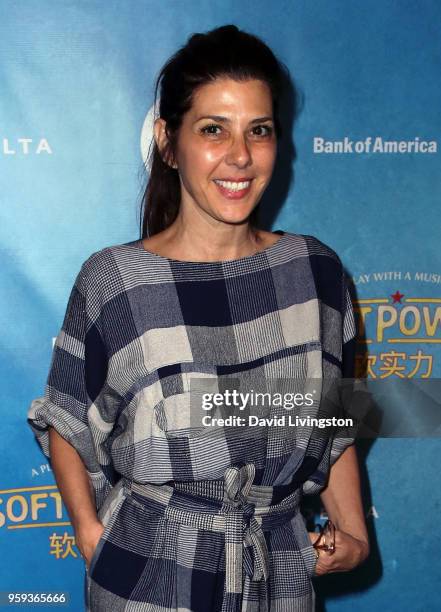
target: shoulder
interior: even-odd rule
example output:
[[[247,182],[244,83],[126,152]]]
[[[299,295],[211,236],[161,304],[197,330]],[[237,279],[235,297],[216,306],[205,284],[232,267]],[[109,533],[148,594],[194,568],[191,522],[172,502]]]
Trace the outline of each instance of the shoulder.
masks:
[[[284,233],[293,251],[299,255],[306,257],[313,261],[317,265],[325,266],[329,264],[342,269],[342,262],[339,256],[335,250],[323,241],[312,235],[302,234],[290,232],[285,230]]]
[[[124,265],[124,261],[128,262],[133,254],[133,247],[136,240],[129,242],[107,246],[91,253],[81,264],[80,270],[77,276],[76,284],[82,293],[89,292],[100,292],[102,296],[108,293],[114,293],[121,289],[121,269]]]
[[[284,232],[288,237],[292,245],[298,248],[303,247],[304,254],[310,257],[323,257],[332,260],[341,265],[341,259],[335,250],[323,241],[312,235],[302,234],[285,231]]]
[[[297,258],[301,252],[301,255],[308,263],[308,267],[313,280],[318,298],[323,302],[341,311],[344,307],[345,279],[345,271],[340,257],[334,249],[324,242],[313,235],[297,234],[286,232],[289,236],[293,253],[297,252]]]

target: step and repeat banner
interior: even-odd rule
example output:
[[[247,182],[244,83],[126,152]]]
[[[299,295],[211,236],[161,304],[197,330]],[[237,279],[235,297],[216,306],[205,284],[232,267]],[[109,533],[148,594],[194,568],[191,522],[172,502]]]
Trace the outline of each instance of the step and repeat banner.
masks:
[[[423,384],[441,378],[441,271],[439,206],[441,194],[441,5],[438,0],[366,0],[270,1],[224,0],[89,0],[0,0],[0,172],[2,277],[0,314],[2,321],[2,450],[0,458],[0,588],[3,605],[9,592],[57,593],[68,610],[83,611],[84,565],[53,474],[25,419],[32,399],[43,394],[54,341],[63,319],[70,290],[83,261],[100,248],[139,238],[139,205],[145,182],[145,157],[150,139],[154,81],[162,65],[191,34],[231,23],[263,38],[289,68],[298,94],[298,115],[291,125],[294,148],[279,160],[279,170],[261,205],[268,228],[314,235],[338,252],[351,279],[358,330],[356,374],[374,383],[381,381]],[[357,446],[360,458],[364,508],[371,539],[371,556],[357,571],[314,579],[321,610],[439,611],[441,579],[439,517],[441,502],[439,400],[432,392],[434,431],[359,440]],[[405,395],[401,394],[392,409],[410,409]],[[418,421],[418,401],[410,406]],[[325,518],[319,503],[312,511]]]

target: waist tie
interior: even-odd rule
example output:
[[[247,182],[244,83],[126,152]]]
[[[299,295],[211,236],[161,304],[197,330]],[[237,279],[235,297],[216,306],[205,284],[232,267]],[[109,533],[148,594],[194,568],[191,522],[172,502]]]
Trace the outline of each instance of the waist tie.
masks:
[[[284,524],[298,513],[301,496],[301,488],[297,489],[279,503],[272,505],[273,486],[252,485],[255,475],[255,466],[252,462],[238,466],[227,467],[223,479],[185,482],[175,482],[171,485],[140,484],[123,477],[123,485],[127,493],[134,496],[137,500],[147,504],[150,510],[155,511],[173,521],[201,529],[225,533],[225,592],[234,596],[228,604],[222,608],[223,612],[241,609],[237,606],[243,597],[235,598],[234,594],[242,596],[243,590],[243,572],[247,575],[252,582],[267,581],[269,577],[269,556],[264,531],[274,529]],[[269,593],[266,587],[267,608],[269,612]]]

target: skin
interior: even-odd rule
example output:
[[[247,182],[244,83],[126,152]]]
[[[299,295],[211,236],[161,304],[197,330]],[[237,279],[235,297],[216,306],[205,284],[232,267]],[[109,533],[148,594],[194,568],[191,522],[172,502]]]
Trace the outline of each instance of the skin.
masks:
[[[278,240],[280,235],[260,230],[255,234],[248,225],[249,215],[258,203],[271,178],[276,156],[277,142],[275,134],[270,90],[266,83],[256,80],[240,82],[229,79],[218,79],[198,89],[194,95],[192,107],[184,117],[178,135],[176,150],[170,154],[165,121],[161,118],[157,119],[154,126],[155,139],[164,160],[172,166],[178,169],[181,187],[181,201],[178,216],[174,223],[165,230],[144,241],[144,249],[170,258],[191,261],[216,261],[240,258],[264,249]],[[252,177],[250,192],[241,200],[230,200],[219,193],[214,179],[236,179]],[[220,120],[202,118],[208,116],[224,117]]]
[[[76,544],[85,562],[88,567],[96,546],[105,527],[98,518],[95,507],[94,495],[89,483],[89,479],[83,462],[76,449],[63,438],[53,427],[49,427],[49,440],[51,463],[57,485],[69,515],[74,530]]]
[[[266,248],[278,240],[280,235],[260,230],[252,231],[248,223],[249,216],[264,192],[271,178],[276,157],[277,144],[274,127],[270,90],[265,83],[257,80],[238,82],[231,79],[219,79],[200,88],[194,96],[192,107],[184,117],[178,136],[176,150],[171,152],[163,118],[157,119],[154,126],[155,139],[164,160],[178,170],[181,184],[181,200],[179,213],[174,223],[165,230],[143,241],[144,249],[169,258],[187,261],[219,261],[244,257]],[[320,495],[329,517],[336,524],[336,552],[332,555],[322,551],[316,566],[316,575],[349,570],[363,561],[369,553],[369,547],[361,500],[358,464],[353,445],[343,453],[331,468],[327,487]],[[88,567],[104,528],[96,514],[93,497],[84,465],[75,449],[51,427],[49,431],[52,465],[57,483],[71,518],[78,547]],[[251,189],[241,200],[230,200],[221,195],[213,179],[237,179],[252,176]],[[221,116],[222,120],[202,119],[207,116]],[[310,533],[311,542],[316,540],[318,534]]]
[[[328,573],[347,571],[352,569],[364,561],[369,556],[369,543],[361,498],[359,469],[355,446],[351,444],[340,456],[331,468],[327,486],[322,492],[320,496],[328,516],[333,522],[336,528],[335,533],[335,552],[331,554],[319,549],[319,558],[316,564],[315,574],[319,576]],[[313,544],[317,539],[317,533],[309,533],[310,539]]]

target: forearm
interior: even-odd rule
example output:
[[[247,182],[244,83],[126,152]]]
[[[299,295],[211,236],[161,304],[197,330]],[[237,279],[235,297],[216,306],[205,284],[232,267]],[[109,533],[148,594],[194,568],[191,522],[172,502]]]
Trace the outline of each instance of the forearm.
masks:
[[[97,519],[94,496],[84,464],[74,447],[65,440],[54,428],[49,427],[49,443],[52,468],[54,472],[57,485],[75,531],[88,524],[96,523]]]
[[[331,468],[327,487],[323,490],[320,496],[328,516],[338,529],[347,533],[368,545],[368,537],[362,504],[360,485],[360,479],[358,463],[355,446],[351,445],[344,451]]]

